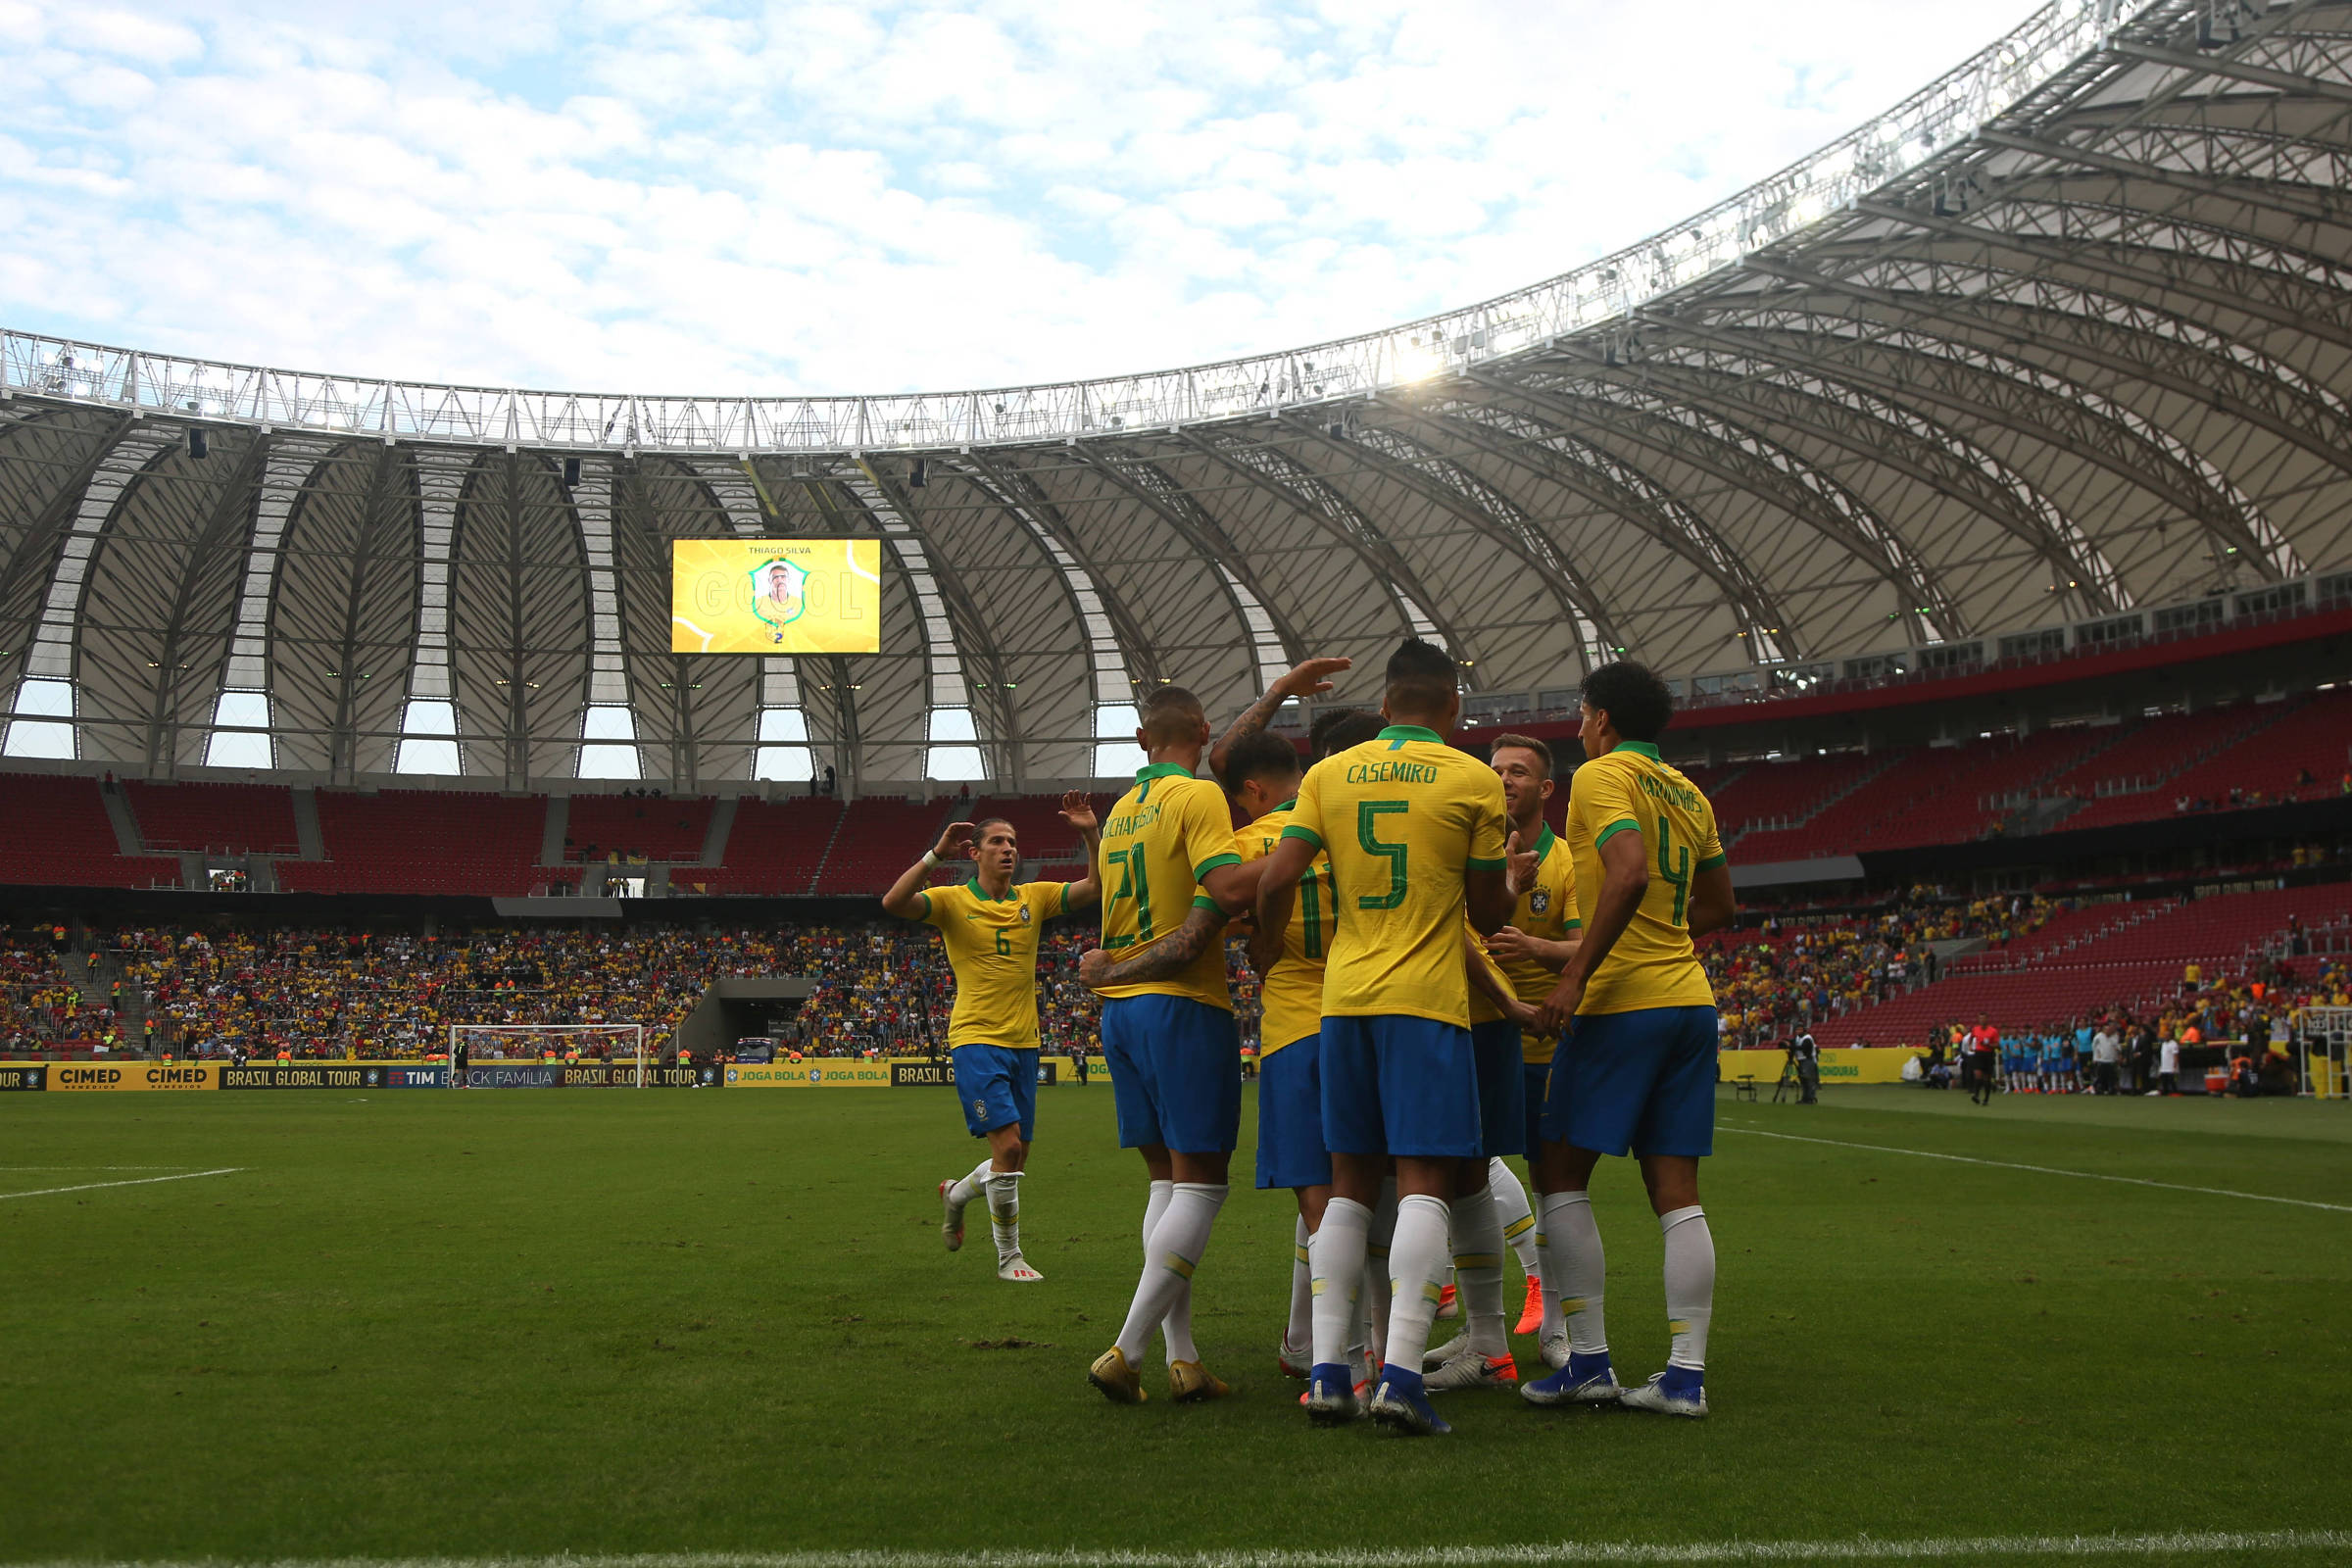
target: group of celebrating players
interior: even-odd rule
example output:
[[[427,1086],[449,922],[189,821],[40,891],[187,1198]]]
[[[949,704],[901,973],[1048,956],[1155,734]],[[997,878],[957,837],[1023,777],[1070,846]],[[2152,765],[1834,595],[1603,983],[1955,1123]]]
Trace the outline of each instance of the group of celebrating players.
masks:
[[[1020,1250],[1018,1192],[1036,1119],[1037,943],[1044,920],[1101,903],[1102,943],[1081,957],[1080,979],[1098,993],[1121,1147],[1139,1150],[1148,1170],[1142,1271],[1120,1334],[1087,1375],[1114,1402],[1145,1401],[1141,1368],[1152,1336],[1162,1337],[1175,1400],[1215,1399],[1231,1390],[1203,1366],[1191,1330],[1192,1285],[1228,1188],[1241,1112],[1241,1057],[1224,955],[1229,927],[1244,921],[1262,999],[1256,1186],[1292,1189],[1298,1205],[1290,1313],[1278,1357],[1317,1424],[1371,1418],[1408,1434],[1446,1433],[1431,1393],[1514,1386],[1535,1405],[1608,1404],[1697,1418],[1707,1412],[1703,1374],[1716,1266],[1696,1168],[1712,1151],[1717,1012],[1691,939],[1732,921],[1733,886],[1710,804],[1656,749],[1673,708],[1665,682],[1632,662],[1595,668],[1585,682],[1564,834],[1546,825],[1554,758],[1540,739],[1499,736],[1485,765],[1446,743],[1460,716],[1458,670],[1446,651],[1415,638],[1389,658],[1380,712],[1326,708],[1311,731],[1308,760],[1265,727],[1285,701],[1327,693],[1348,660],[1311,659],[1285,675],[1215,743],[1200,702],[1171,685],[1144,700],[1137,739],[1149,762],[1100,825],[1085,795],[1064,796],[1061,812],[1086,842],[1090,869],[1080,881],[1014,884],[1019,849],[1008,822],[956,823],[884,896],[887,910],[939,928],[957,985],[949,1037],[964,1119],[990,1154],[967,1175],[939,1184],[947,1248],[960,1248],[968,1203],[985,1196],[1004,1281],[1041,1280]],[[1663,1234],[1669,1360],[1645,1385],[1620,1386],[1603,1324],[1605,1261],[1587,1188],[1601,1155],[1635,1153]],[[1503,1253],[1508,1245],[1531,1283],[1519,1331],[1535,1330],[1551,1375],[1520,1384],[1504,1329]],[[1464,1331],[1441,1349],[1427,1345],[1451,1267]],[[957,886],[925,887],[934,865],[969,855],[973,876]],[[1504,1156],[1525,1158],[1535,1204]]]

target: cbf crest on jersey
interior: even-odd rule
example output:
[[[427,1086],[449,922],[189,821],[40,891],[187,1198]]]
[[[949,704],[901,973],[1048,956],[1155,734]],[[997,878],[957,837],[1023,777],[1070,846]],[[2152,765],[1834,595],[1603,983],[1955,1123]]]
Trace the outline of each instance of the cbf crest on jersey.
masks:
[[[1018,919],[1024,924],[1032,922],[1033,913],[1031,907],[1025,904],[1019,909]]]
[[[1551,902],[1548,890],[1540,888],[1534,891],[1531,896],[1531,908],[1534,913],[1541,914],[1546,912]]]

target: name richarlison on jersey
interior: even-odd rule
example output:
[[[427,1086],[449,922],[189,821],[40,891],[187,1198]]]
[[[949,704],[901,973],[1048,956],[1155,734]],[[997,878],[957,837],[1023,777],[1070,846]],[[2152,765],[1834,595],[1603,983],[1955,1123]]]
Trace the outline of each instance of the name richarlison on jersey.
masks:
[[[1116,836],[1130,836],[1158,821],[1163,808],[1160,803],[1148,803],[1129,812],[1111,817],[1102,825],[1102,836],[1105,838]]]

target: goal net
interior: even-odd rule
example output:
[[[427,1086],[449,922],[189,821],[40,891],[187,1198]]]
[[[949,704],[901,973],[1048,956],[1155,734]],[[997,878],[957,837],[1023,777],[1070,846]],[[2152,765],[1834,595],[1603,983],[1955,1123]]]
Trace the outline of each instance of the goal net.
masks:
[[[603,1082],[645,1087],[648,1070],[660,1065],[646,1055],[643,1024],[577,1023],[513,1025],[452,1024],[449,1043],[454,1084],[458,1081],[454,1069],[461,1058],[474,1079],[521,1068],[557,1069],[547,1077],[550,1085],[563,1083],[564,1068],[589,1069],[604,1075]]]
[[[2352,1086],[2347,1085],[2347,1068],[2352,1065],[2352,1007],[2306,1007],[2298,1034],[2300,1093],[2324,1099],[2352,1099]]]

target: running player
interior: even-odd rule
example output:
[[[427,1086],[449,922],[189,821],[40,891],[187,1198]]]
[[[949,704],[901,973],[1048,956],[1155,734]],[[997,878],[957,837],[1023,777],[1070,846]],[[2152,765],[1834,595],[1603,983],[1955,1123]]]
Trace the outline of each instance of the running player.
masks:
[[[1036,978],[1039,941],[1045,920],[1096,904],[1099,889],[1093,865],[1098,823],[1085,793],[1064,794],[1059,810],[1089,848],[1089,871],[1079,881],[1013,884],[1020,858],[1015,829],[1002,818],[949,824],[935,848],[902,873],[881,901],[887,913],[938,927],[956,986],[948,1036],[956,1087],[970,1133],[988,1141],[989,1154],[969,1174],[941,1182],[942,1233],[950,1252],[962,1247],[965,1208],[976,1196],[987,1194],[1001,1280],[1027,1283],[1043,1279],[1020,1251],[1018,1191],[1033,1138],[1040,1045]],[[923,885],[934,865],[969,857],[974,874],[963,883],[926,889]]]
[[[1671,719],[1672,698],[1663,680],[1639,663],[1618,662],[1591,671],[1582,689],[1580,738],[1587,760],[1572,778],[1566,835],[1585,921],[1583,940],[1539,1012],[1539,1028],[1575,1030],[1555,1059],[1543,1113],[1538,1172],[1546,1237],[1572,1345],[1567,1366],[1543,1381],[1522,1385],[1522,1396],[1539,1405],[1621,1400],[1632,1407],[1688,1416],[1704,1416],[1703,1367],[1715,1274],[1714,1248],[1697,1191],[1697,1162],[1712,1152],[1718,1020],[1708,981],[1691,938],[1729,924],[1737,908],[1711,804],[1680,771],[1662,761],[1655,743]],[[1605,1262],[1588,1193],[1591,1174],[1603,1153],[1622,1154],[1635,1152],[1664,1238],[1664,1284],[1671,1346],[1667,1369],[1642,1388],[1620,1392],[1609,1360],[1603,1313]]]
[[[1165,685],[1145,700],[1137,741],[1149,760],[1104,824],[1102,946],[1081,956],[1079,979],[1104,997],[1100,1027],[1122,1147],[1140,1150],[1150,1188],[1143,1229],[1145,1264],[1118,1339],[1090,1366],[1089,1381],[1115,1403],[1144,1402],[1139,1363],[1155,1329],[1165,1340],[1171,1396],[1180,1402],[1219,1397],[1230,1390],[1203,1368],[1190,1327],[1190,1283],[1226,1197],[1229,1157],[1238,1140],[1241,1089],[1239,1043],[1226,970],[1223,935],[1227,919],[1249,906],[1257,872],[1241,864],[1225,794],[1213,781],[1195,777],[1211,737],[1200,704],[1189,691]]]
[[[1259,928],[1286,929],[1297,892],[1318,850],[1329,855],[1341,915],[1327,963],[1320,1034],[1324,1128],[1333,1156],[1334,1194],[1312,1243],[1314,1356],[1307,1408],[1316,1421],[1349,1420],[1358,1410],[1350,1367],[1343,1361],[1386,1159],[1393,1157],[1399,1196],[1390,1267],[1393,1296],[1385,1354],[1369,1406],[1373,1417],[1409,1433],[1449,1431],[1428,1402],[1420,1370],[1448,1254],[1448,1202],[1465,1161],[1480,1159],[1479,1082],[1469,1032],[1461,922],[1489,934],[1507,919],[1514,895],[1507,880],[1503,790],[1494,773],[1445,744],[1460,712],[1457,669],[1450,655],[1410,638],[1388,661],[1383,711],[1391,722],[1373,742],[1335,755],[1310,770],[1257,891]]]
[[[1511,922],[1483,942],[1471,932],[1471,1034],[1480,1066],[1486,1165],[1471,1170],[1452,1206],[1457,1267],[1467,1330],[1429,1357],[1427,1386],[1434,1392],[1452,1388],[1508,1386],[1518,1376],[1502,1335],[1498,1251],[1504,1244],[1514,1248],[1528,1286],[1516,1332],[1537,1334],[1544,1358],[1554,1368],[1565,1363],[1568,1346],[1555,1296],[1542,1285],[1542,1237],[1523,1187],[1502,1155],[1533,1156],[1541,1137],[1536,1125],[1553,1054],[1554,1037],[1524,1028],[1575,951],[1580,931],[1572,858],[1544,819],[1544,806],[1553,793],[1551,751],[1542,740],[1507,733],[1492,743],[1489,763],[1502,783],[1511,830],[1527,858]]]

